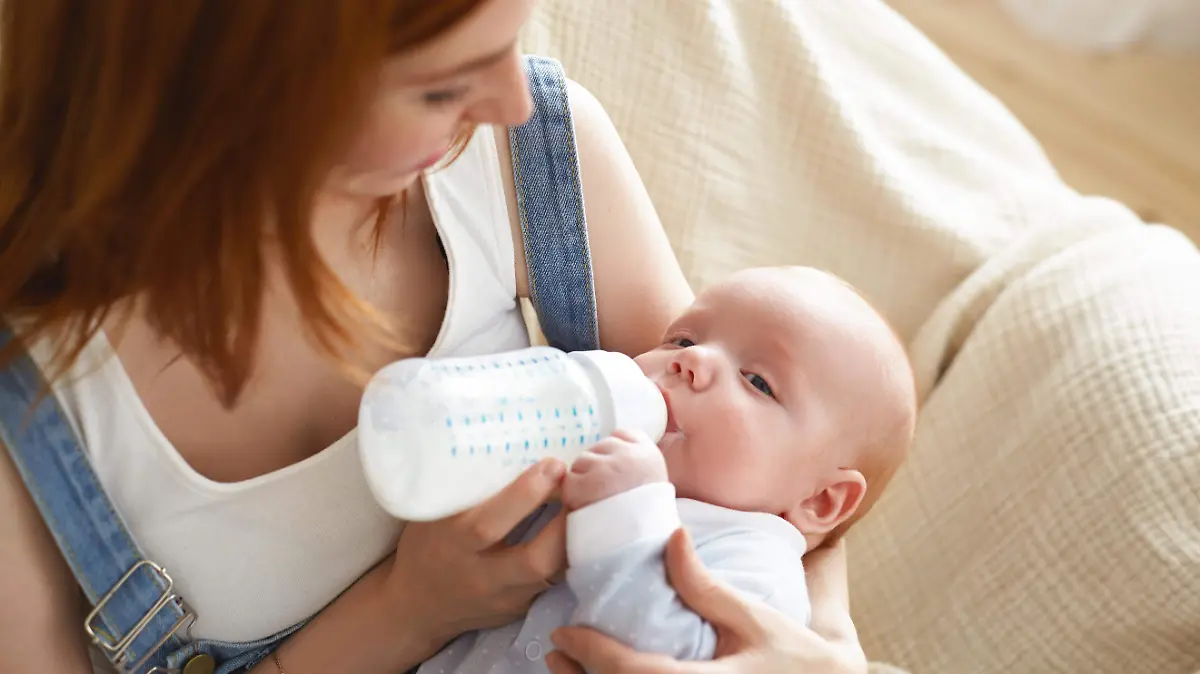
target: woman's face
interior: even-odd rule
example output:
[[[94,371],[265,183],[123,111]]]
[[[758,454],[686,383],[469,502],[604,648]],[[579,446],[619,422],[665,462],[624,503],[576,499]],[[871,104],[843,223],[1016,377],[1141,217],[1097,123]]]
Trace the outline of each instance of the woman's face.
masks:
[[[420,172],[440,162],[463,130],[473,125],[517,125],[526,120],[532,110],[529,92],[517,44],[517,35],[532,13],[534,0],[487,0],[451,30],[426,44],[388,60],[382,70],[378,90],[363,128],[331,178],[332,188],[355,197],[376,198],[396,195],[414,182]]]

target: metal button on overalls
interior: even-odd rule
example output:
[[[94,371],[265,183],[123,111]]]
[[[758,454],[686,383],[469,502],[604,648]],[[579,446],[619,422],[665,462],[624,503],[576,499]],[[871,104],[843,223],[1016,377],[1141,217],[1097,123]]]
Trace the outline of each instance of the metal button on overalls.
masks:
[[[200,654],[190,659],[185,665],[183,669],[183,674],[213,674],[215,670],[216,666],[215,660],[210,656],[206,654]]]

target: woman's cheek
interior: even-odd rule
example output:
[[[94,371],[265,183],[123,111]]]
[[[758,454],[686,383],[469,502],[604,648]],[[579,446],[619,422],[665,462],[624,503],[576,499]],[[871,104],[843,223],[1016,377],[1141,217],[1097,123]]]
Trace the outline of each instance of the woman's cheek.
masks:
[[[359,136],[346,162],[351,171],[358,173],[368,173],[404,169],[420,163],[420,149],[416,138],[401,122],[389,120],[375,120],[369,128]]]

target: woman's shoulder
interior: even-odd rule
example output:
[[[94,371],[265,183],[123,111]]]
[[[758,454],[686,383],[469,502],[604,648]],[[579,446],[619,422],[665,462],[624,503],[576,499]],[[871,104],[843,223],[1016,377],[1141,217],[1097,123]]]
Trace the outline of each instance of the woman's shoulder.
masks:
[[[655,346],[669,323],[691,302],[692,295],[636,167],[618,131],[601,100],[580,83],[567,78],[566,89],[579,166],[600,327],[601,347],[636,355]],[[528,288],[512,170],[503,171],[517,258],[518,293],[527,297]],[[502,166],[512,166],[507,129],[495,130]]]

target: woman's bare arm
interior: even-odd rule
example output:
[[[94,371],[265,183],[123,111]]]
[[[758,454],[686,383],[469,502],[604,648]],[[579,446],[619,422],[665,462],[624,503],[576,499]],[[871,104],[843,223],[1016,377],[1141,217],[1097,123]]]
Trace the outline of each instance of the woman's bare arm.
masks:
[[[592,253],[602,345],[606,349],[634,355],[647,351],[659,344],[668,325],[678,317],[694,299],[641,178],[613,124],[600,102],[579,84],[569,81],[567,89],[575,124]]]
[[[76,581],[44,523],[5,448],[0,445],[0,570],[0,645],[0,671],[15,673],[78,674],[92,671],[83,630],[85,603]]]
[[[579,84],[568,81],[567,89],[576,134],[599,315],[601,347],[635,356],[658,345],[666,328],[694,299],[643,183],[608,114],[598,100]],[[506,133],[505,129],[496,130],[515,244],[518,295],[528,296],[528,286]]]

